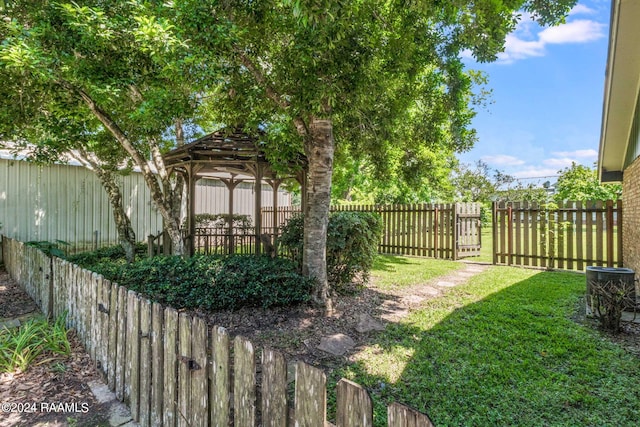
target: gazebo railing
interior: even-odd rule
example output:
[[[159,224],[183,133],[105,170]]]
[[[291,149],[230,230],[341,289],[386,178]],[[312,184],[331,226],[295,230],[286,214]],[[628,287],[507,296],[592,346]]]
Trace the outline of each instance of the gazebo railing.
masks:
[[[234,254],[256,254],[256,236],[254,227],[233,227],[230,232],[228,227],[198,227],[193,237],[194,253],[199,254],[211,255]],[[148,256],[171,255],[171,242],[166,232],[160,232],[156,235],[152,235],[148,236]],[[261,245],[261,253],[266,254],[272,254],[276,251],[280,254],[275,241],[275,235],[276,229],[273,227],[263,227],[259,238]],[[186,239],[190,240],[191,236],[185,236]]]

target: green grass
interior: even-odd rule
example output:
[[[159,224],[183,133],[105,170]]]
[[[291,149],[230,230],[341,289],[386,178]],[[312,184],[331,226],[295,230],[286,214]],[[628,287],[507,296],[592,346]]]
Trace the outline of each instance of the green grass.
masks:
[[[454,271],[463,267],[460,263],[457,263],[446,260],[441,260],[425,258],[414,258],[402,256],[379,255],[376,259],[374,263],[371,275],[377,288],[384,290],[401,288],[418,284],[423,284],[435,278]]]
[[[12,329],[0,329],[0,373],[7,372],[12,372],[16,370],[24,371],[42,354],[46,353],[66,355],[70,354],[70,347],[65,326],[65,316],[61,316],[54,322],[50,322],[41,317],[29,320],[18,328]],[[51,359],[46,359],[45,362]]]
[[[545,272],[503,267],[494,267],[427,304],[423,309],[414,312],[402,323],[389,325],[373,344],[360,353],[358,362],[336,372],[335,379],[344,376],[366,387],[374,400],[375,426],[386,425],[386,404],[397,401],[428,413],[437,426],[485,425],[560,426],[610,426],[637,425],[640,413],[640,361],[597,331],[571,320],[584,292],[584,276],[575,273]]]

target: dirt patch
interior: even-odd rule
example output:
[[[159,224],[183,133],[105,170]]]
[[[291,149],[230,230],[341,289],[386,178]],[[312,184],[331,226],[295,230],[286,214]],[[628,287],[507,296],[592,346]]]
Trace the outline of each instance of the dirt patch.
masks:
[[[446,280],[454,286],[466,282],[470,276],[463,277],[456,271],[445,277],[440,277],[429,282],[410,287],[382,291],[376,287],[375,277],[371,279],[371,283],[352,295],[342,295],[334,299],[334,312],[329,316],[322,310],[306,305],[290,308],[272,308],[268,309],[246,308],[235,311],[223,311],[214,313],[196,312],[195,314],[206,319],[209,325],[220,325],[225,327],[232,336],[239,335],[249,339],[255,346],[272,348],[281,352],[290,361],[300,360],[329,371],[333,368],[355,361],[355,355],[365,347],[371,344],[377,332],[358,332],[363,313],[384,325],[399,321],[426,302],[446,292],[450,286],[438,286],[441,281]],[[355,342],[354,348],[339,356],[333,355],[318,349],[321,338],[344,333]],[[475,274],[484,270],[486,266],[467,267]]]
[[[108,426],[108,407],[98,404],[86,383],[95,380],[99,380],[100,376],[89,356],[80,344],[74,331],[69,331],[69,338],[71,349],[70,355],[66,356],[43,354],[24,372],[0,373],[0,424],[4,427],[23,426]],[[30,314],[35,315],[40,314],[35,304],[9,277],[5,271],[0,271],[0,318],[15,318]]]
[[[39,312],[38,308],[34,301],[20,288],[11,280],[7,272],[3,270],[0,270],[0,319],[17,317],[33,313]]]

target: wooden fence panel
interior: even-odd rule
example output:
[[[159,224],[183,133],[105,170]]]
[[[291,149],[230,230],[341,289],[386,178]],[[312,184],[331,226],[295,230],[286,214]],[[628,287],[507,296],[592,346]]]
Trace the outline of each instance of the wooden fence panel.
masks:
[[[146,299],[141,299],[139,303],[140,337],[139,391],[139,405],[138,418],[140,426],[145,427],[151,426],[150,416],[152,372],[151,366],[152,362],[151,341],[152,327],[151,302]]]
[[[129,405],[133,419],[137,421],[139,418],[139,378],[140,370],[139,366],[140,360],[140,317],[139,306],[140,300],[137,294],[133,291],[129,290],[127,296],[127,321],[126,319],[127,329],[126,338],[127,344],[125,372],[125,400]]]
[[[287,378],[287,366],[284,357],[280,354],[270,349],[264,348],[262,354],[262,424],[266,427],[286,427],[288,416],[288,411],[286,398]]]
[[[621,250],[616,250],[621,246],[622,232],[617,219],[622,215],[621,203],[615,206],[613,202],[604,202],[600,201],[583,203],[569,201],[549,207],[541,206],[534,203],[528,204],[497,202],[493,206],[494,228],[494,241],[493,256],[495,264],[517,265],[552,268],[582,270],[589,265],[621,266]]]
[[[256,394],[255,355],[253,346],[251,342],[242,337],[238,336],[234,341],[234,426],[239,427],[255,425],[256,407]]]
[[[164,336],[163,332],[164,322],[164,311],[162,305],[158,303],[152,303],[151,326],[151,372],[152,384],[151,382],[150,423],[151,426],[162,426],[163,420],[163,404],[164,382]]]
[[[116,390],[116,369],[118,345],[118,323],[120,311],[119,300],[119,286],[114,283],[109,283],[110,289],[110,300],[108,326],[108,350],[107,373],[107,382],[109,389],[115,392]]]
[[[372,402],[366,390],[359,385],[343,378],[338,383],[336,397],[337,402],[336,409],[336,427],[369,427],[373,425],[373,409]]]
[[[211,425],[216,426],[228,426],[230,419],[230,374],[229,337],[227,331],[221,327],[213,327],[211,331],[210,353],[212,359],[208,369],[209,373],[210,387],[209,403],[210,413]]]
[[[97,310],[98,290],[98,277],[97,273],[92,273],[90,276],[90,280],[88,284],[89,288],[88,314],[89,318],[87,339],[89,344],[86,348],[91,358],[95,361],[97,352],[96,348],[99,342],[97,339],[98,324],[97,320],[98,314]]]
[[[401,255],[424,256],[447,259],[456,259],[460,256],[472,256],[479,255],[479,246],[481,242],[480,229],[474,220],[467,220],[458,221],[458,211],[464,216],[476,215],[479,220],[481,206],[477,203],[451,203],[449,204],[400,204],[332,206],[331,211],[350,212],[374,212],[380,214],[383,230],[378,247],[379,253]],[[272,224],[273,208],[263,208],[262,215],[265,224]],[[279,208],[278,212],[290,217],[298,208]],[[272,233],[273,229],[269,226],[264,229],[264,233]]]
[[[186,313],[183,312],[179,314],[179,332],[178,345],[179,349],[178,364],[178,384],[177,425],[180,427],[186,427],[190,425],[191,402],[191,367],[193,363],[191,356],[191,317]]]
[[[604,232],[603,219],[604,209],[602,201],[597,201],[596,204],[596,262],[598,266],[602,266],[604,263],[603,238]]]
[[[324,373],[321,369],[314,368],[298,360],[296,367],[295,386],[295,425],[302,427],[311,427],[324,426],[326,419],[326,378]]]
[[[191,338],[191,357],[193,361],[191,372],[191,415],[190,426],[195,427],[203,427],[208,425],[208,372],[207,368],[208,364],[207,356],[208,344],[208,329],[205,321],[200,318],[194,318],[192,323]]]
[[[397,403],[393,403],[388,408],[388,426],[391,427],[435,427],[428,416],[403,405]]]
[[[178,339],[178,312],[172,308],[166,308],[164,314],[164,376],[163,381],[164,385],[163,402],[163,426],[168,427],[175,427],[177,419],[176,413],[177,411],[177,381],[178,373],[177,369],[178,357],[177,347]]]
[[[127,335],[126,331],[127,321],[127,289],[123,287],[119,287],[118,292],[118,316],[115,320],[117,327],[117,346],[116,355],[115,378],[115,393],[118,400],[123,401],[124,399],[125,377],[125,372],[127,345]]]

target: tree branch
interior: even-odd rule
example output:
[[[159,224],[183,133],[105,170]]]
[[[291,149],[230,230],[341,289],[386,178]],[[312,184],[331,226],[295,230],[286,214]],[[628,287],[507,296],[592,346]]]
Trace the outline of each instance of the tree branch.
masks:
[[[262,70],[242,51],[236,47],[235,50],[239,56],[242,63],[254,77],[258,83],[264,87],[267,97],[281,109],[286,110],[290,107],[290,103],[283,99],[272,87],[267,80]],[[303,137],[308,136],[309,132],[308,127],[302,118],[298,117],[294,117],[293,122],[299,134]]]

